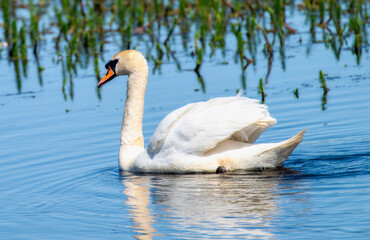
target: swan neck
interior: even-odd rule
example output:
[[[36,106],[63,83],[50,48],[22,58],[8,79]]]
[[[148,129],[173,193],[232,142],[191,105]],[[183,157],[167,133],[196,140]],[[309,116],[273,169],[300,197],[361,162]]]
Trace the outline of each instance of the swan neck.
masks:
[[[128,78],[127,85],[127,92],[124,113],[121,132],[120,154],[119,155],[120,165],[123,170],[127,169],[132,163],[144,148],[144,142],[142,130],[142,124],[144,105],[144,100],[148,73],[146,71],[131,73]]]
[[[142,130],[142,124],[144,105],[144,100],[147,81],[147,76],[144,74],[140,74],[134,73],[129,75],[127,86],[127,94],[124,113],[121,135],[121,143],[131,145],[143,147],[144,145]]]

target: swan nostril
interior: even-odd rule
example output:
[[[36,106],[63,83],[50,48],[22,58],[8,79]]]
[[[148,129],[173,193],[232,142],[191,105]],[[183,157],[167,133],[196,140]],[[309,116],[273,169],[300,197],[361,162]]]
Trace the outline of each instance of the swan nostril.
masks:
[[[218,166],[218,168],[216,170],[216,174],[225,173],[227,172],[226,168],[223,166]]]

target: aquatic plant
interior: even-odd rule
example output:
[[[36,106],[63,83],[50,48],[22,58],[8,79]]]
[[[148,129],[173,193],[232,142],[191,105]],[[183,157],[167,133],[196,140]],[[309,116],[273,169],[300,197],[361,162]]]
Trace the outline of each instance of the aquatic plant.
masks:
[[[10,12],[10,0],[2,0],[1,3],[1,7],[3,18],[3,22],[4,34],[5,40],[9,42],[10,40],[11,25]]]
[[[323,94],[321,98],[321,107],[322,111],[325,111],[326,109],[327,100],[327,96],[329,89],[327,87],[325,75],[320,69],[319,74],[320,86],[323,90]]]
[[[264,86],[262,78],[260,78],[258,88],[258,93],[261,94],[261,102],[264,103],[265,101],[265,97],[267,96],[264,90]]]
[[[298,99],[299,97],[299,89],[297,88],[293,90],[294,97]]]
[[[325,75],[322,71],[321,69],[319,72],[320,87],[323,89],[325,95],[326,94],[327,94],[329,90],[327,87],[326,82]]]
[[[287,9],[299,9],[306,16],[313,44],[324,44],[333,51],[335,57],[339,59],[344,46],[350,46],[358,64],[360,63],[363,49],[368,46],[367,29],[369,22],[367,0],[349,1],[319,0],[315,1],[305,0],[297,5],[292,1],[277,0],[261,1],[219,1],[215,0],[203,1],[186,0],[172,1],[151,0],[145,1],[112,0],[94,1],[68,0],[55,1],[45,0],[40,2],[30,1],[20,4],[7,0],[3,0],[0,5],[3,19],[4,38],[10,46],[8,52],[10,61],[22,60],[23,71],[27,70],[27,49],[32,48],[37,64],[40,85],[42,82],[42,69],[39,57],[43,35],[54,32],[55,57],[63,56],[62,60],[68,73],[71,84],[79,68],[85,68],[92,64],[97,79],[101,78],[99,66],[104,59],[103,52],[106,43],[118,42],[118,49],[132,48],[145,45],[147,59],[154,65],[153,72],[160,69],[164,62],[174,62],[179,70],[184,70],[176,55],[181,54],[182,59],[187,58],[194,61],[196,77],[204,90],[204,82],[199,80],[201,64],[217,54],[225,56],[231,48],[235,54],[235,61],[240,63],[241,87],[246,88],[246,69],[251,63],[257,64],[257,55],[262,53],[266,60],[267,67],[263,82],[267,85],[276,51],[279,51],[282,68],[285,69],[285,41],[290,35],[297,34],[297,30],[286,21]],[[229,33],[235,36],[236,45],[232,45],[225,40]],[[29,15],[18,16],[18,9],[29,11]],[[174,48],[178,41],[182,41],[182,49]]]

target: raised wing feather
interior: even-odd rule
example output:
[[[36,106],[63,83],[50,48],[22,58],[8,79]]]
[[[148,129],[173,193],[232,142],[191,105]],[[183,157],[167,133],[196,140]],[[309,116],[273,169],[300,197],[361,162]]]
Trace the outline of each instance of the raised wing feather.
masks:
[[[259,104],[257,100],[241,97],[225,97],[212,99],[206,102],[201,102],[187,105],[169,114],[159,125],[148,145],[148,153],[155,154],[161,149],[165,150],[173,147],[178,151],[182,151],[185,153],[200,155],[214,148],[219,143],[224,140],[229,139],[242,142],[254,142],[262,132],[275,123],[275,119],[271,118],[265,105]]]
[[[164,118],[159,124],[148,144],[147,149],[148,153],[152,155],[157,153],[161,148],[167,136],[173,129],[180,120],[199,103],[192,103],[184,106],[178,109],[173,111]]]

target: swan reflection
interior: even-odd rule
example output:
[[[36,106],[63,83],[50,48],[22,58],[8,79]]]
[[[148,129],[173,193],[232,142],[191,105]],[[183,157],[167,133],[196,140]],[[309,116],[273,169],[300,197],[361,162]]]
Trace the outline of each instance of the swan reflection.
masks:
[[[136,239],[150,239],[161,234],[166,235],[172,234],[183,239],[195,237],[210,238],[233,238],[237,237],[248,238],[270,238],[275,236],[270,232],[271,222],[277,214],[279,196],[278,192],[281,187],[282,175],[281,171],[272,170],[270,171],[254,171],[221,175],[212,174],[208,175],[202,174],[176,175],[136,175],[128,173],[122,173],[123,192],[127,197],[125,204],[130,207],[130,212]],[[164,225],[166,229],[166,234],[161,232]],[[295,188],[292,184],[290,179],[289,186]]]

